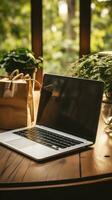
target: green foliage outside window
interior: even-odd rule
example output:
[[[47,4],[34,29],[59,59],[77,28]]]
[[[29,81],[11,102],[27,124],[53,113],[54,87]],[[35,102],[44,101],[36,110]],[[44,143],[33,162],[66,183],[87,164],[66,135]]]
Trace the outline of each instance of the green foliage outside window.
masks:
[[[48,72],[56,73],[61,74],[69,74],[69,69],[70,63],[74,62],[78,58],[79,54],[79,0],[43,0],[43,42],[44,64],[44,70]],[[23,47],[31,49],[30,11],[31,11],[30,6],[30,0],[20,0],[16,1],[12,0],[8,1],[9,0],[0,0],[0,50],[9,50],[14,49],[19,47]],[[102,2],[97,1],[99,0],[92,0],[91,2],[92,16],[91,21],[92,19],[91,34],[91,52],[94,53],[104,50],[112,50],[112,22],[111,24],[112,16],[112,1]]]
[[[27,48],[29,48],[31,47],[30,30],[30,1],[28,0],[21,0],[17,1],[11,0],[10,1],[4,0],[0,0],[0,50],[9,50],[14,49],[14,48],[23,46]]]
[[[91,8],[92,12],[91,23],[91,52],[94,53],[101,51],[112,50],[112,0],[106,1],[100,1],[100,2],[97,0],[92,0]]]
[[[78,58],[79,46],[79,0],[68,0],[70,1],[64,0],[66,1],[59,0],[55,1],[49,0],[44,0],[43,3],[43,40],[44,47],[43,45],[44,55],[44,60],[45,70],[48,72],[54,72],[60,74],[66,74],[70,64],[74,59]],[[69,12],[68,10],[69,7]]]

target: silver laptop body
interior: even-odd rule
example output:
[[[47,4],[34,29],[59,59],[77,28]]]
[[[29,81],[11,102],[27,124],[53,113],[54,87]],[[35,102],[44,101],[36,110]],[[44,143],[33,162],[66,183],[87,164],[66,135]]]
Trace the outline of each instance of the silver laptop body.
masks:
[[[41,91],[38,113],[37,118],[37,122],[35,127],[27,128],[22,128],[0,133],[0,143],[25,155],[29,157],[38,161],[41,161],[67,153],[78,150],[80,150],[95,143],[96,136],[99,118],[104,85],[103,82],[99,81],[82,79],[55,75],[49,74],[45,74],[43,79],[43,83]]]

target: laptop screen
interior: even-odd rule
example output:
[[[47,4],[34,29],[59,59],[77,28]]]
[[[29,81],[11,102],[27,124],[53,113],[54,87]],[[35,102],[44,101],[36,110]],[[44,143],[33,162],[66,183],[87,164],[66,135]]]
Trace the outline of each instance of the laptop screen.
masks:
[[[45,74],[44,76],[43,83],[40,100],[38,113],[37,120],[37,124],[41,125],[58,130],[86,139],[90,141],[95,142],[96,135],[99,117],[100,111],[100,107],[102,98],[103,90],[103,82],[76,78],[60,76],[56,75]]]

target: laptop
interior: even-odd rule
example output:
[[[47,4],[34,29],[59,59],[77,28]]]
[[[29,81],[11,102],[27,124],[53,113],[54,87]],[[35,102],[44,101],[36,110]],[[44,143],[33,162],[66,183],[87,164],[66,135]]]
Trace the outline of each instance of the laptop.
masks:
[[[38,161],[42,161],[51,158],[66,154],[73,151],[80,150],[95,143],[96,136],[99,118],[102,98],[103,92],[104,83],[100,81],[90,80],[79,78],[68,77],[50,74],[45,74],[43,80],[37,117],[37,121],[35,126],[30,128],[27,127],[0,133],[0,143],[29,157]]]

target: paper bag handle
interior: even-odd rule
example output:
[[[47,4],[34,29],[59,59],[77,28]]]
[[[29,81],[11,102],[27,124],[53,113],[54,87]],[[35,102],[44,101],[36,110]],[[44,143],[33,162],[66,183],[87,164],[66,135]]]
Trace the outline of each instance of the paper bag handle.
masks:
[[[24,74],[22,73],[20,73],[18,74],[11,79],[12,81],[15,80],[20,79],[24,79]]]
[[[39,87],[40,90],[41,88],[41,84],[36,80],[31,78],[29,74],[24,75],[23,73],[19,73],[19,70],[17,69],[13,71],[9,77],[9,81],[10,79],[11,81],[19,79],[19,78],[27,81],[32,81],[37,83]]]
[[[9,79],[10,80],[14,79],[12,78],[19,74],[19,70],[17,69],[15,70],[10,74]]]

